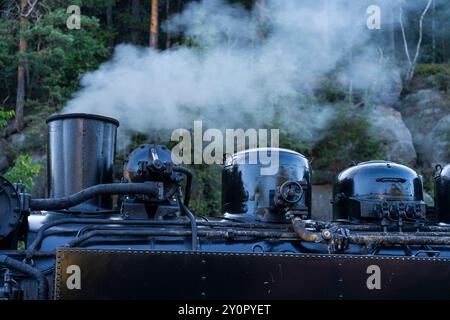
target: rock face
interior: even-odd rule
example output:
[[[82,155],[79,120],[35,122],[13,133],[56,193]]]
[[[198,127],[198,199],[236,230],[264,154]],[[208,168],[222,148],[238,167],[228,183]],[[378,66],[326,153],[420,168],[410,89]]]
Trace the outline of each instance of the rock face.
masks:
[[[434,167],[437,164],[450,162],[450,99],[445,93],[432,89],[420,90],[416,93],[409,95],[402,101],[398,107],[403,116],[405,122],[412,134],[415,148],[418,156],[420,166],[426,168]]]
[[[8,143],[5,139],[1,139],[0,142],[0,172],[4,172],[7,170],[11,163],[11,160],[9,156]]]
[[[384,150],[387,160],[414,167],[416,164],[417,156],[412,137],[411,132],[405,124],[402,117],[401,113],[390,107],[386,106],[376,106],[369,115],[369,122],[371,125],[369,132],[378,139],[384,142]]]
[[[445,164],[450,162],[450,115],[447,115],[438,121],[435,126],[430,133],[432,141],[432,148],[430,158],[430,162],[432,165],[439,164]]]
[[[25,132],[13,134],[10,138],[10,143],[12,147],[16,150],[20,150],[24,147],[27,137],[25,130],[23,131]]]
[[[4,171],[9,167],[10,163],[7,157],[3,154],[1,155],[0,156],[0,171]]]
[[[332,207],[331,203],[333,187],[332,185],[313,185],[312,190],[312,218],[317,220],[328,221],[332,220]]]

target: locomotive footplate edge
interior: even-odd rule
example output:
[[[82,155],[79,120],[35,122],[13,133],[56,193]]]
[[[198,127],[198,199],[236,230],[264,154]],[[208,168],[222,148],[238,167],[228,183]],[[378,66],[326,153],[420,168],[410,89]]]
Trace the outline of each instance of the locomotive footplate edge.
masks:
[[[450,259],[409,257],[296,254],[270,254],[190,252],[132,250],[102,250],[59,248],[56,256],[55,298],[73,300],[109,299],[142,300],[288,300],[315,299],[323,300],[338,299],[450,299]]]

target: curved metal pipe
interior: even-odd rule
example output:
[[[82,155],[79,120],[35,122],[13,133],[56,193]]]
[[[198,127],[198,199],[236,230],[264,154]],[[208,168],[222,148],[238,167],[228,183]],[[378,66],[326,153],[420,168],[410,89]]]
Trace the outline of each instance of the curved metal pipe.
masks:
[[[144,194],[150,196],[156,196],[159,192],[158,187],[152,183],[115,183],[111,184],[103,184],[90,187],[70,196],[61,198],[37,199],[30,199],[30,206],[31,210],[56,210],[67,209],[82,203],[92,198],[102,195],[113,195]]]
[[[310,231],[306,229],[306,225],[305,221],[304,221],[299,218],[294,218],[292,221],[292,225],[295,232],[298,236],[298,237],[304,241],[309,242],[316,242],[320,240],[321,239],[320,234],[320,233]]]
[[[196,219],[192,212],[185,205],[181,196],[181,191],[179,188],[177,195],[177,199],[180,209],[188,218],[190,220],[192,233],[192,250],[197,251],[198,249],[198,229]]]
[[[182,167],[175,167],[174,166],[173,171],[181,173],[186,176],[187,181],[186,182],[186,187],[185,192],[184,203],[186,206],[190,206],[189,205],[192,189],[193,175],[192,171],[186,168]]]
[[[0,264],[2,264],[9,268],[13,269],[20,272],[24,273],[33,278],[38,282],[38,300],[44,300],[48,298],[48,285],[46,277],[42,273],[42,272],[37,269],[30,266],[24,263],[11,258],[6,255],[0,254]]]

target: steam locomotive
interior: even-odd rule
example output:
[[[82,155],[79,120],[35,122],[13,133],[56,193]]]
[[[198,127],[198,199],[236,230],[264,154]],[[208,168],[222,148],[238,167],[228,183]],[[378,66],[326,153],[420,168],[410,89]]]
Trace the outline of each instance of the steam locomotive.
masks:
[[[372,299],[449,298],[450,292],[450,166],[438,166],[435,179],[435,208],[427,207],[424,202],[422,179],[415,171],[405,166],[387,161],[371,161],[354,165],[337,175],[332,196],[333,221],[311,221],[312,170],[308,159],[295,151],[283,149],[251,149],[233,155],[223,166],[222,181],[222,217],[203,216],[190,210],[189,204],[194,176],[189,169],[173,163],[170,150],[162,145],[143,144],[131,153],[124,164],[121,183],[113,183],[117,120],[96,115],[82,114],[63,114],[48,118],[48,199],[33,199],[22,186],[0,177],[0,298],[5,299],[195,299]],[[257,156],[260,151],[279,153],[279,169],[277,174],[268,176],[260,175],[262,163],[250,164],[249,159]]]

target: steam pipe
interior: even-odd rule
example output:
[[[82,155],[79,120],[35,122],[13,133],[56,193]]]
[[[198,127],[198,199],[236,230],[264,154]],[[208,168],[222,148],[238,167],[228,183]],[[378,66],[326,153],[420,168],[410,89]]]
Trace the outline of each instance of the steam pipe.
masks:
[[[79,245],[83,242],[93,237],[100,236],[144,236],[142,237],[158,236],[179,237],[192,236],[193,234],[192,230],[114,230],[100,230],[91,231],[73,240],[66,244],[66,247],[75,247]],[[196,234],[202,237],[211,238],[228,238],[237,236],[246,237],[280,239],[295,239],[295,233],[277,232],[258,231],[246,230],[234,231],[212,230],[199,230]]]
[[[306,225],[305,221],[304,221],[299,218],[294,218],[292,221],[292,225],[294,230],[298,237],[304,241],[309,242],[317,242],[320,238],[320,233],[316,232],[313,232],[306,229]]]
[[[450,232],[450,225],[427,225],[419,226],[409,225],[405,225],[401,227],[403,231],[415,232]],[[351,231],[370,232],[383,232],[383,226],[379,225],[353,225],[334,223],[330,226],[335,226],[341,228],[347,229]],[[388,230],[394,230],[392,231],[398,230],[398,226],[388,226]]]
[[[13,269],[20,272],[24,273],[33,278],[38,282],[38,300],[46,300],[48,296],[48,285],[46,277],[42,273],[42,272],[37,269],[30,266],[24,263],[11,258],[8,256],[0,253],[0,264],[2,264],[9,268]]]
[[[292,222],[293,229],[300,239],[307,242],[323,242],[327,243],[334,238],[335,239],[343,238],[350,244],[366,245],[374,243],[380,245],[450,245],[450,238],[447,233],[429,232],[418,232],[414,234],[394,233],[394,232],[382,234],[372,233],[348,234],[344,236],[328,233],[329,238],[325,239],[320,232],[313,232],[306,229],[306,223],[299,218],[295,218]]]
[[[450,237],[446,236],[432,236],[410,235],[398,235],[394,234],[380,235],[357,234],[355,235],[351,235],[347,237],[348,242],[352,244],[368,244],[375,243],[379,245],[450,245]]]
[[[184,204],[188,207],[189,205],[191,194],[193,178],[193,174],[192,171],[186,168],[182,167],[175,167],[174,166],[173,171],[181,173],[186,176],[187,181],[186,182],[186,187],[184,200]]]
[[[129,183],[117,184],[103,184],[90,187],[67,197],[43,199],[30,199],[30,206],[31,210],[56,210],[67,209],[82,203],[92,198],[102,195],[120,195],[143,194],[150,196],[156,196],[159,192],[158,187],[151,183]]]
[[[187,207],[184,203],[182,198],[181,195],[181,190],[179,189],[177,193],[177,198],[180,209],[188,218],[190,220],[192,232],[192,250],[197,251],[198,249],[198,243],[197,239],[198,235],[198,229],[195,216],[193,214]]]
[[[26,251],[27,258],[31,258],[35,254],[39,254],[35,251],[41,243],[45,235],[45,231],[53,227],[66,224],[106,225],[131,226],[146,226],[150,227],[163,226],[190,226],[191,222],[173,221],[158,221],[136,220],[116,220],[106,219],[84,218],[65,218],[44,224],[38,231],[35,238]],[[211,227],[245,228],[264,229],[276,229],[285,230],[286,226],[271,225],[271,226],[261,224],[245,223],[212,222],[199,222],[198,224],[202,226]]]

